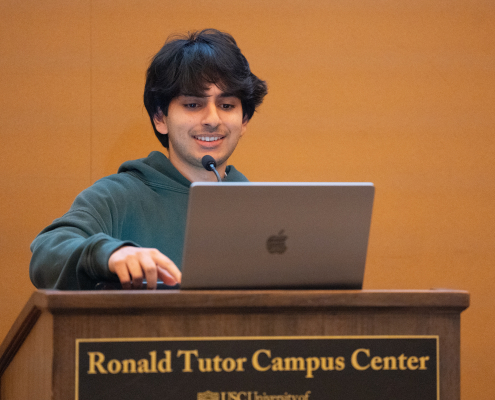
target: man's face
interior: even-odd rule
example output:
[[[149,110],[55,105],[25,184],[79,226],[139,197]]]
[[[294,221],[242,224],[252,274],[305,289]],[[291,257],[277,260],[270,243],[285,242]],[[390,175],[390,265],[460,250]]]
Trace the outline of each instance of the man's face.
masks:
[[[244,134],[248,120],[243,118],[242,105],[239,98],[226,94],[215,85],[211,85],[203,97],[181,95],[173,99],[169,104],[168,115],[154,120],[156,129],[161,133],[169,135],[169,154],[171,163],[180,171],[189,171],[193,168],[204,170],[200,160],[205,155],[211,155],[217,162],[217,166],[221,167],[228,159],[234,150],[240,138]]]

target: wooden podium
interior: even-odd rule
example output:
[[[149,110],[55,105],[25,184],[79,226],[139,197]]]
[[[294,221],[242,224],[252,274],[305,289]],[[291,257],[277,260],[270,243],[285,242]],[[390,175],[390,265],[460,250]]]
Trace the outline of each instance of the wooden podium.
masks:
[[[469,306],[469,294],[463,291],[443,290],[409,291],[334,291],[318,290],[308,291],[265,290],[261,291],[105,291],[83,292],[37,291],[33,294],[0,347],[0,400],[27,399],[51,399],[64,400],[76,398],[76,339],[120,338],[257,337],[385,337],[438,336],[438,398],[451,400],[460,398],[460,313]],[[250,399],[262,398],[250,394]]]

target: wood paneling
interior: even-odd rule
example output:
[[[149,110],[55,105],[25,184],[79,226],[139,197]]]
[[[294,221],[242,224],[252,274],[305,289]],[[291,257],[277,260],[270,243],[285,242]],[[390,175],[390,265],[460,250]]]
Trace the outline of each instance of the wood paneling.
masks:
[[[34,293],[0,350],[1,399],[50,399],[59,400],[71,398],[74,394],[75,368],[75,340],[85,338],[201,337],[230,336],[347,336],[370,335],[439,335],[440,399],[460,399],[460,314],[469,304],[469,294],[461,291],[300,291],[171,291],[69,292],[41,291]],[[41,316],[31,333],[29,328],[40,312]],[[33,383],[28,388],[21,384],[25,380]]]

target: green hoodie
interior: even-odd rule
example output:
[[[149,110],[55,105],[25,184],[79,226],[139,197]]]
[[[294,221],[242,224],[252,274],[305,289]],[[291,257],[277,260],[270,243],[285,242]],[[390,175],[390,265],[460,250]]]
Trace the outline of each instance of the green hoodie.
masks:
[[[30,265],[30,279],[37,288],[68,289],[72,290],[93,289],[97,282],[107,280],[118,281],[117,276],[108,270],[108,259],[113,252],[124,245],[130,245],[158,249],[181,268],[182,255],[189,189],[191,182],[181,175],[165,156],[159,152],[152,152],[147,158],[125,162],[119,169],[117,174],[103,178],[77,196],[69,211],[62,217],[56,220],[39,234],[31,245],[32,257]],[[231,166],[227,166],[225,181],[236,182],[247,181],[246,177]]]

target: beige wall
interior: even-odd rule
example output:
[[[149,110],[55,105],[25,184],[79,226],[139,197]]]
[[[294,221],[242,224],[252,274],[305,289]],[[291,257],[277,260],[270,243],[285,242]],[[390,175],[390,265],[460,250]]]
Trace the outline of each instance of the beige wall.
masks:
[[[0,132],[1,136],[0,247],[0,339],[4,337],[33,289],[28,277],[29,243],[43,227],[66,211],[75,195],[100,177],[115,172],[121,161],[144,156],[161,147],[153,135],[141,100],[146,64],[170,33],[212,27],[233,33],[256,74],[268,81],[270,93],[252,121],[232,162],[253,181],[373,181],[377,188],[364,288],[424,289],[434,287],[465,289],[472,293],[472,304],[462,317],[462,398],[495,398],[494,371],[495,285],[495,2],[484,0],[416,1],[396,0],[289,0],[251,1],[83,0],[1,0],[0,5]]]

